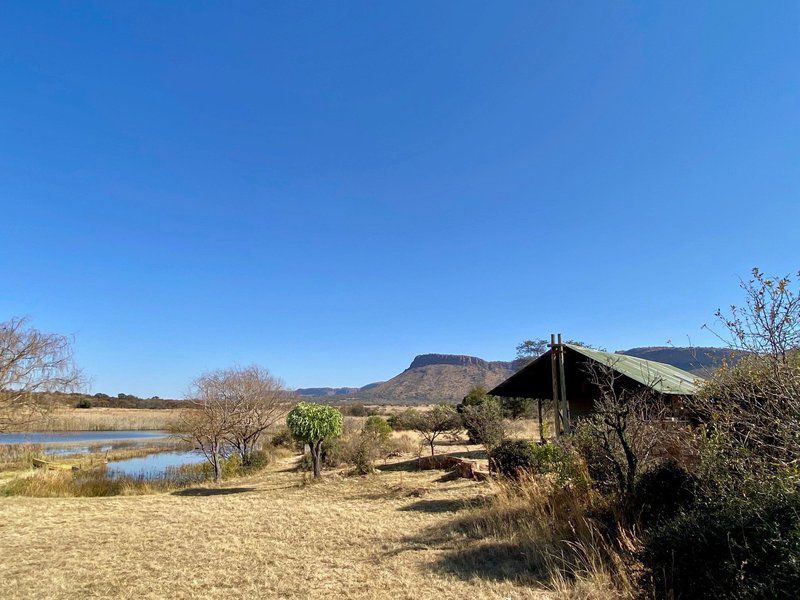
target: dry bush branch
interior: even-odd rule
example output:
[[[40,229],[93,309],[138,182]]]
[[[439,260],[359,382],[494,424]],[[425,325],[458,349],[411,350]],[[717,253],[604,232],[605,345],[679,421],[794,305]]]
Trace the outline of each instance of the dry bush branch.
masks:
[[[14,318],[0,325],[0,432],[24,426],[42,417],[48,411],[47,392],[75,390],[82,384],[82,377],[74,362],[70,341],[66,336],[44,333],[30,326],[28,320],[23,318]]]

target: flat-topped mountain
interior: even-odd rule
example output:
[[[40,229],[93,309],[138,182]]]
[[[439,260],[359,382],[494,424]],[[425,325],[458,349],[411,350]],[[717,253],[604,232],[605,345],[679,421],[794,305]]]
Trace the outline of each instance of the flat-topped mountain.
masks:
[[[393,404],[429,404],[441,402],[459,402],[474,386],[481,385],[489,389],[496,386],[523,366],[526,361],[489,361],[473,356],[453,354],[430,353],[416,356],[404,371],[387,381],[372,383],[362,387],[320,388],[304,388],[296,391],[298,395],[323,399],[336,403],[347,400]],[[619,353],[668,364],[701,376],[706,376],[724,361],[735,361],[735,355],[725,348],[703,347],[695,348],[655,346],[634,348],[617,352]]]
[[[515,371],[511,362],[494,361],[490,362],[477,357],[462,355],[436,354],[417,355],[406,370],[386,382],[371,389],[363,391],[358,395],[366,401],[408,404],[422,404],[460,401],[473,386],[481,385],[490,388],[500,383]]]

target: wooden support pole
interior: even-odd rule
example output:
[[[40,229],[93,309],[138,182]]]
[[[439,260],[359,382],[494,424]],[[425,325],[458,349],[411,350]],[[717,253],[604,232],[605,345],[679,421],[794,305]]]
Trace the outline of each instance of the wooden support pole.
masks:
[[[541,398],[538,398],[537,401],[538,417],[539,435],[541,444],[545,443],[544,429],[543,416],[543,402]]]
[[[555,436],[557,439],[560,435],[560,416],[561,408],[559,400],[557,366],[557,350],[555,338],[555,334],[551,334],[551,341],[550,345],[551,349],[551,368],[552,390],[552,397],[554,414]]]
[[[562,404],[561,418],[563,426],[564,433],[569,434],[571,429],[569,404],[567,398],[565,376],[565,347],[563,343],[561,334],[559,332],[558,337],[559,354],[558,352],[559,379],[560,383],[560,397]]]

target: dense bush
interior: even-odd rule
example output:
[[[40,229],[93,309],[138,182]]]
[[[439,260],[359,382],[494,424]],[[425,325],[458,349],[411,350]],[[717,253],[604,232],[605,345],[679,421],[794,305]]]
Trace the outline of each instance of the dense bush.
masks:
[[[393,431],[407,431],[411,429],[409,425],[409,421],[410,411],[414,409],[406,409],[405,411],[389,415],[386,420]]]
[[[695,500],[699,493],[699,483],[697,477],[687,471],[674,461],[669,460],[644,473],[636,483],[634,499],[634,509],[643,527],[649,527],[665,520],[675,517],[680,510],[689,507]]]
[[[242,467],[242,472],[256,472],[266,467],[272,463],[274,455],[267,450],[257,450],[250,453],[248,464]]]
[[[508,477],[516,478],[522,471],[532,471],[534,463],[534,451],[532,443],[524,440],[506,440],[493,449],[489,456],[491,468]]]
[[[533,453],[533,472],[539,474],[545,474],[552,473],[557,475],[557,482],[562,484],[570,481],[574,483],[585,484],[585,477],[575,456],[561,446],[553,444],[545,444],[541,445],[532,443]]]
[[[392,428],[388,421],[380,416],[374,415],[367,418],[363,427],[363,433],[375,436],[381,443],[385,443],[390,437],[392,433]]]
[[[701,502],[652,530],[647,537],[642,559],[659,597],[702,598],[795,598],[800,586],[800,495],[795,491],[788,492],[774,489],[760,491],[748,497],[718,497],[709,501]]]
[[[341,413],[346,416],[360,417],[364,417],[373,414],[373,411],[365,406],[364,404],[357,402],[352,403],[342,404],[340,408]]]
[[[611,493],[617,488],[618,482],[614,462],[609,460],[607,451],[602,447],[601,439],[594,433],[595,429],[588,426],[588,420],[583,420],[576,428],[571,439],[572,444],[585,463],[590,477],[595,488],[604,493]]]
[[[87,398],[83,398],[76,403],[76,408],[83,409],[87,409],[92,407],[92,402]]]
[[[519,419],[529,417],[535,413],[536,401],[528,398],[502,398],[502,407],[506,417],[512,419]]]
[[[471,444],[482,444],[488,452],[502,442],[506,435],[506,430],[502,408],[498,399],[486,395],[482,397],[470,399],[468,396],[457,408]]]
[[[571,481],[583,482],[586,477],[581,475],[581,470],[574,456],[559,446],[552,444],[539,445],[532,442],[521,440],[505,440],[490,453],[490,464],[494,470],[508,477],[515,478],[524,473],[528,473],[540,475],[555,473],[558,482],[562,484]]]

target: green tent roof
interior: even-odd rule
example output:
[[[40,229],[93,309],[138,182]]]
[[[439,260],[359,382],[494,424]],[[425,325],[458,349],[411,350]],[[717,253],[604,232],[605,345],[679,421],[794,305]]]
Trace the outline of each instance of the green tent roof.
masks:
[[[703,379],[679,368],[663,363],[651,361],[636,357],[591,349],[571,344],[564,344],[569,348],[595,361],[608,366],[620,373],[663,394],[670,394],[691,395],[696,392]]]

